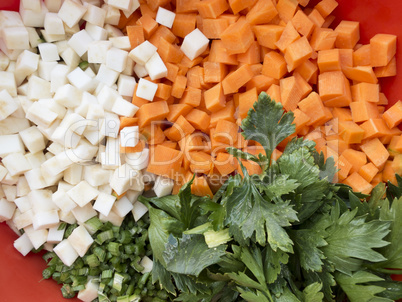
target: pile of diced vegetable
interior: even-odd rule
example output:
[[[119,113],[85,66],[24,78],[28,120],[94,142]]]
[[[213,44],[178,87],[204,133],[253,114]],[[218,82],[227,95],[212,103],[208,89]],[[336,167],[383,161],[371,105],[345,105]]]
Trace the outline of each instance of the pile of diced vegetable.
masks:
[[[21,0],[19,12],[0,11],[0,221],[5,221],[20,236],[13,245],[22,255],[45,248],[49,265],[43,276],[63,283],[62,292],[64,297],[77,296],[84,301],[108,301],[167,300],[175,292],[162,274],[167,268],[181,293],[189,290],[186,302],[208,292],[192,283],[203,282],[195,271],[191,280],[179,276],[189,271],[174,270],[165,259],[177,260],[178,255],[162,256],[164,249],[186,241],[178,235],[194,236],[201,250],[219,246],[221,254],[210,254],[221,260],[224,244],[234,238],[240,245],[252,237],[240,237],[234,222],[235,215],[219,208],[233,192],[225,191],[230,184],[241,184],[237,177],[264,176],[282,157],[289,149],[307,147],[315,157],[316,163],[323,170],[323,160],[339,169],[330,177],[332,169],[323,172],[327,177],[326,181],[340,182],[363,194],[370,194],[375,186],[387,181],[396,186],[387,197],[391,204],[402,170],[402,101],[389,107],[387,97],[381,91],[378,79],[396,75],[396,35],[376,34],[367,45],[359,44],[359,22],[341,21],[334,29],[330,27],[335,18],[332,13],[337,6],[336,0],[323,0],[311,7],[308,0],[87,0]],[[271,125],[259,132],[251,114],[259,95],[264,99],[265,92],[291,116],[275,108],[272,119],[287,115],[280,130],[272,121],[258,120]],[[275,215],[285,215],[279,225],[284,228],[302,219],[295,213],[302,209],[312,215],[321,208],[308,210],[299,204]],[[185,189],[205,212],[188,208],[187,218],[167,207],[185,208],[182,198],[175,200]],[[297,188],[296,181],[273,195],[279,199]],[[261,293],[247,294],[239,289],[244,299],[255,302]],[[159,218],[162,227],[168,220],[178,233],[154,225]],[[297,137],[307,138],[316,145],[298,145]],[[157,272],[151,277],[153,253],[157,255]],[[149,218],[153,231],[160,239],[148,238]],[[284,253],[293,252],[289,242],[281,246]],[[170,199],[164,207],[157,200],[164,197]],[[259,237],[258,245],[274,244]],[[372,248],[380,248],[386,231],[377,237],[382,242]],[[214,197],[216,208],[204,200]],[[147,211],[163,211],[158,218]],[[247,286],[231,275],[237,286]],[[231,246],[230,252],[244,255]],[[326,299],[333,294],[324,288]],[[197,259],[203,270],[209,267]],[[145,199],[142,194],[158,198]]]

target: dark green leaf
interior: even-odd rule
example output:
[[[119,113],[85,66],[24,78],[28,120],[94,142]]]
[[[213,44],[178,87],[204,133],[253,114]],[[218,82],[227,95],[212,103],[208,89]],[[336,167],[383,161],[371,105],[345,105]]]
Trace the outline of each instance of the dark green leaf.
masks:
[[[322,284],[316,282],[309,285],[303,290],[303,301],[306,302],[319,302],[323,301],[324,297],[324,295],[321,291],[322,287]]]
[[[239,291],[242,298],[246,300],[244,301],[255,302],[270,302],[270,300],[261,292],[257,290],[258,291],[254,292],[248,289],[243,289],[239,287],[238,286],[238,291]]]
[[[288,262],[289,258],[288,254],[278,249],[277,251],[274,251],[268,246],[264,248],[263,253],[263,258],[264,272],[267,283],[271,284],[277,280],[278,276],[281,272],[281,265],[289,263]]]

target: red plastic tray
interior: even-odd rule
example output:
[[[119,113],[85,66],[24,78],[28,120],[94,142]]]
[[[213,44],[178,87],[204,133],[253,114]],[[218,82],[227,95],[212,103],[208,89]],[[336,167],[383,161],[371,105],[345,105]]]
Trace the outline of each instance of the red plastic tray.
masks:
[[[19,302],[23,301],[36,302],[48,302],[67,301],[61,297],[60,286],[56,282],[49,280],[42,280],[42,271],[46,266],[40,255],[29,254],[28,256],[24,257],[17,252],[13,247],[13,241],[18,237],[8,227],[5,223],[0,223],[0,302]],[[402,59],[400,55],[402,48],[402,1],[398,0],[338,0],[339,5],[335,12],[336,18],[336,24],[340,20],[345,20],[360,21],[361,43],[368,43],[370,38],[377,33],[386,33],[398,35],[398,46],[397,63],[398,75],[392,78],[384,79],[380,81],[382,89],[392,104],[401,99],[402,93]],[[17,10],[19,1],[11,0],[0,0],[0,9]],[[71,299],[72,302],[79,301],[78,299]]]

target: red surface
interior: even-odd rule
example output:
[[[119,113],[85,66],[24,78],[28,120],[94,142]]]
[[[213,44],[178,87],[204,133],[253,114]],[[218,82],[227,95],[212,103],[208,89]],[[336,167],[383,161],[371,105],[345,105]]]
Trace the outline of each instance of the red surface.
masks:
[[[46,280],[41,281],[42,278],[41,273],[46,266],[40,255],[31,254],[26,257],[21,256],[13,247],[13,241],[18,238],[8,227],[5,223],[0,223],[0,241],[1,245],[0,254],[0,302],[19,302],[23,301],[36,302],[49,302],[68,301],[62,298],[59,285],[52,281]],[[338,0],[339,5],[335,13],[337,17],[337,22],[342,19],[347,20],[360,21],[361,43],[368,43],[370,38],[377,33],[385,33],[396,34],[398,37],[398,52],[401,53],[402,49],[402,1],[398,0]],[[393,78],[383,79],[380,81],[382,89],[388,98],[391,104],[402,98],[402,57],[397,55],[398,76]],[[0,0],[0,9],[18,9],[18,1],[12,0]],[[69,301],[79,301],[77,298]]]

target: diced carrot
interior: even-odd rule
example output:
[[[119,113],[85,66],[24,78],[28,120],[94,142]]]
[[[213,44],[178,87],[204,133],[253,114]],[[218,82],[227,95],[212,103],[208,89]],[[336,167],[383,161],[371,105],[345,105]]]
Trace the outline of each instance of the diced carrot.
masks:
[[[389,63],[396,53],[396,39],[397,39],[396,35],[384,34],[377,34],[370,39],[370,58],[371,66],[376,67],[380,67],[385,66]]]
[[[211,18],[215,19],[216,18],[223,13],[229,8],[228,2],[225,0],[205,0],[207,1],[202,1],[197,3],[196,6],[200,15],[205,19],[206,18]]]
[[[394,104],[394,105],[384,112],[383,116],[382,116],[389,128],[392,128],[398,126],[402,121],[402,101],[399,100],[399,101]]]
[[[302,63],[308,59],[309,59],[312,54],[313,51],[306,37],[301,37],[303,38],[298,39],[289,45],[286,49],[286,51],[284,57],[288,66],[287,67],[287,68],[289,72],[293,70]]]
[[[317,125],[322,123],[326,117],[326,114],[324,110],[324,106],[322,101],[320,97],[316,92],[311,92],[307,97],[302,100],[297,104],[301,111],[309,117],[309,122],[308,120],[307,125]]]
[[[178,13],[177,13],[174,20],[171,31],[177,36],[183,38],[195,29],[196,23],[196,14]]]
[[[300,6],[306,7],[309,3],[310,0],[298,0],[299,5],[302,5]]]
[[[336,118],[340,121],[352,121],[352,117],[351,110],[348,108],[340,108],[334,107],[332,113],[334,117],[335,118]]]
[[[251,89],[243,93],[239,93],[239,102],[238,106],[239,110],[239,114],[240,118],[245,119],[243,118],[247,117],[248,111],[252,108],[258,97],[257,91],[256,87]]]
[[[272,19],[278,15],[278,12],[272,0],[258,0],[256,4],[250,9],[246,16],[247,22],[252,25],[269,23]]]
[[[362,139],[364,138],[365,132],[361,127],[354,122],[352,121],[340,121],[339,123],[339,127],[340,135],[345,142],[349,144],[357,144],[361,143]]]
[[[165,140],[162,144],[161,142],[161,145],[169,148],[176,149],[177,149],[177,142],[174,142],[169,140]]]
[[[308,82],[312,84],[316,84],[317,82],[318,72],[318,68],[316,63],[310,60],[306,60],[296,68],[294,72],[299,74]]]
[[[371,64],[370,55],[370,45],[368,44],[366,45],[364,45],[358,49],[353,52],[353,62],[354,66],[367,66]]]
[[[321,0],[315,7],[315,9],[318,10],[321,15],[325,18],[333,12],[334,10],[338,5],[337,1],[335,0]]]
[[[389,133],[390,129],[387,126],[384,120],[380,118],[376,118],[378,119],[370,119],[367,121],[361,124],[360,126],[365,132],[364,139],[368,139],[372,138],[385,136]]]
[[[382,143],[380,141],[377,137],[368,141],[360,146],[361,149],[366,155],[373,164],[381,171],[385,163],[389,157],[389,153]]]
[[[152,121],[156,121],[163,120],[169,113],[169,109],[168,105],[166,101],[160,101],[158,102],[154,102],[142,105],[137,112],[136,115],[139,118],[138,123],[141,128],[146,126],[149,125]]]
[[[235,15],[239,12],[245,9],[253,6],[257,1],[258,0],[229,0],[229,4],[232,11]]]
[[[179,104],[185,104],[195,107],[199,106],[201,101],[201,90],[196,88],[191,87],[187,87],[189,88],[186,88],[184,93],[181,99],[180,100]]]
[[[142,15],[142,17],[137,20],[136,24],[142,27],[144,32],[144,36],[146,40],[147,39],[152,36],[152,34],[156,31],[158,27],[158,23],[149,15],[148,14],[146,15]]]
[[[359,82],[364,82],[376,84],[378,80],[371,66],[359,66],[355,67],[344,67],[343,71],[346,77],[351,80]]]
[[[322,27],[325,22],[325,20],[318,10],[316,9],[312,9],[308,14],[309,19],[318,27]]]
[[[315,25],[307,15],[301,10],[299,10],[294,16],[291,21],[294,27],[301,35],[306,37],[308,38],[312,33],[314,29]]]
[[[213,164],[212,159],[210,154],[200,151],[196,151],[194,152],[190,152],[189,155],[190,165],[190,169],[192,173],[201,173],[208,174],[213,167]]]
[[[402,154],[399,154],[395,156],[392,162],[392,168],[396,174],[400,175],[401,177],[402,173]]]
[[[158,87],[156,92],[154,101],[162,101],[162,100],[166,101],[170,98],[172,89],[172,86],[167,84],[162,83],[158,83]]]
[[[270,49],[277,49],[276,42],[278,42],[284,30],[284,27],[282,26],[271,24],[265,24],[261,25],[257,25],[252,27],[252,29],[256,37],[258,42],[261,46],[266,47]]]
[[[261,62],[260,56],[261,50],[260,52],[260,47],[257,41],[254,41],[245,53],[237,54],[237,60],[242,63],[251,64],[257,64]],[[272,1],[270,0],[269,0],[267,1]]]
[[[155,19],[157,14],[156,10],[152,10],[145,1],[140,1],[140,9],[141,15],[148,15]]]
[[[280,18],[285,22],[289,22],[293,17],[296,12],[297,6],[298,8],[298,4],[297,0],[279,0],[277,3],[276,8],[278,12]]]
[[[182,115],[184,116],[188,114],[192,109],[192,107],[186,104],[173,104],[168,106],[169,110],[169,112],[167,116],[166,117],[167,120],[171,122],[175,122],[178,118],[178,117]]]
[[[225,108],[215,112],[212,112],[211,117],[210,123],[210,127],[216,127],[216,125],[219,120],[224,120],[232,122],[235,122],[234,118],[235,108],[233,100],[227,102]]]
[[[119,130],[123,129],[125,127],[136,126],[138,123],[138,118],[136,117],[125,117],[121,116],[120,119],[120,123]]]
[[[187,73],[187,86],[195,88],[200,89],[202,88],[201,83],[201,75],[203,79],[203,77],[204,71],[203,73],[203,68],[197,65],[189,69]]]
[[[179,67],[175,64],[170,63],[166,62],[165,64],[167,69],[167,74],[166,79],[172,82],[175,82],[176,78],[178,77]]]
[[[332,49],[328,50],[324,50],[318,51],[318,57],[317,61],[318,67],[321,73],[323,72],[330,71],[340,71],[341,69],[340,58],[340,54],[339,49]]]
[[[178,75],[176,79],[173,83],[171,94],[173,97],[177,98],[181,98],[186,88],[187,81],[187,77],[182,75]]]
[[[150,160],[147,169],[147,171],[155,174],[165,176],[173,179],[176,173],[180,172],[180,168],[183,158],[183,152],[170,148],[161,145],[157,145],[151,153]]]
[[[392,184],[397,185],[398,185],[393,167],[393,162],[390,160],[388,160],[384,165],[384,167],[382,171],[382,182],[386,182],[390,181]]]
[[[195,128],[182,116],[180,116],[172,126],[172,127],[167,130],[166,131],[166,135],[170,140],[174,141],[178,141],[194,132]]]
[[[217,123],[215,130],[214,137],[215,140],[224,144],[229,144],[227,145],[233,146],[237,141],[238,135],[238,131],[239,127],[234,123],[229,121],[223,120],[219,120]]]
[[[376,67],[374,68],[374,72],[377,78],[388,77],[395,76],[397,72],[396,59],[394,56],[387,65],[383,67]]]
[[[336,18],[335,15],[330,15],[325,18],[325,22],[323,23],[322,28],[327,28],[332,25],[333,21],[335,21]]]
[[[167,5],[170,1],[168,0],[147,0],[146,2],[149,7],[152,11],[154,11],[158,9],[158,7]]]
[[[157,29],[148,40],[149,40],[149,42],[156,46],[158,48],[160,47],[159,40],[162,39],[163,39],[170,43],[174,43],[177,41],[177,37],[174,35],[170,29],[164,26],[159,26]]]
[[[237,160],[233,158],[233,156],[227,153],[221,152],[219,153],[218,153],[215,160],[214,159],[214,164],[216,168],[222,176],[228,175],[235,171],[237,168]]]
[[[202,31],[205,36],[209,39],[219,39],[224,31],[229,27],[229,23],[228,20],[224,19],[203,19],[203,26]],[[205,1],[201,2],[202,3]]]
[[[388,150],[390,154],[390,156],[394,156],[398,154],[402,153],[402,136],[400,135],[398,136],[394,136],[392,137],[388,146]]]
[[[293,122],[296,126],[295,132],[297,133],[304,127],[305,127],[310,120],[310,117],[298,108],[293,111],[295,118]]]
[[[282,78],[287,72],[286,60],[285,59],[282,55],[275,51],[271,51],[265,55],[264,60],[262,72],[262,74],[266,76],[271,77],[278,80]]]
[[[372,186],[374,187],[376,186],[383,181],[382,178],[382,172],[380,172],[376,174],[371,182]]]
[[[223,84],[219,83],[218,84],[209,89],[204,92],[204,98],[206,107],[209,111],[214,112],[218,111],[224,108],[226,104],[226,97],[223,92],[222,85]]]
[[[142,26],[134,25],[132,26],[127,26],[126,28],[127,32],[127,36],[129,37],[131,48],[132,49],[136,47],[140,44],[144,42],[145,40],[144,36],[144,32]]]
[[[339,170],[337,174],[339,180],[341,181],[347,178],[352,167],[352,164],[344,157],[346,156],[340,155],[338,159],[337,166]]]
[[[275,44],[278,49],[283,52],[285,52],[286,48],[292,43],[301,37],[291,22],[288,22],[285,27],[282,33],[280,38]]]
[[[236,55],[230,55],[227,50],[223,45],[223,42],[220,40],[212,40],[211,45],[209,57],[209,61],[212,62],[220,63],[230,65],[236,65],[238,64]]]
[[[196,109],[192,109],[185,117],[190,124],[196,129],[203,131],[204,133],[208,131],[210,120],[210,116],[206,113],[203,111]]]
[[[299,87],[301,94],[301,98],[303,98],[307,96],[313,90],[310,84],[297,72],[293,72],[293,76],[295,77],[298,88]]]
[[[275,84],[272,84],[269,89],[268,88],[267,93],[271,98],[271,99],[276,101],[277,102],[282,103],[281,97],[280,86]]]
[[[132,147],[124,147],[120,146],[120,153],[134,153],[143,151],[143,150],[145,147],[145,140],[143,139],[141,139],[136,146]]]
[[[335,29],[335,33],[336,31],[338,33],[336,41],[336,47],[341,48],[350,48],[348,49],[354,48],[354,47],[360,38],[359,23],[360,22],[348,21],[342,20],[339,24]]]
[[[363,101],[377,103],[379,102],[379,85],[377,84],[366,83],[362,82],[364,83],[359,83],[351,87],[352,93],[353,101]]]
[[[367,158],[365,153],[363,152],[352,149],[348,149],[341,153],[352,165],[352,169],[351,167],[350,173],[358,172],[362,166],[366,164],[367,162]]]
[[[179,13],[194,13],[198,11],[197,8],[197,4],[202,1],[200,0],[176,0],[176,12]]]
[[[227,69],[226,65],[218,62],[210,62],[206,61],[208,62],[204,62],[204,81],[207,83],[217,83],[222,81],[227,74]]]
[[[350,148],[350,145],[347,143],[342,139],[331,139],[331,140],[327,138],[327,146],[331,147],[332,149],[337,151],[339,155],[340,154],[341,154],[346,150]]]
[[[358,172],[366,181],[371,183],[376,174],[379,172],[378,168],[375,167],[373,163],[370,162],[363,166],[362,166]]]
[[[356,123],[363,122],[368,120],[371,118],[378,118],[379,114],[375,103],[367,102],[352,102],[350,105],[353,121]]]
[[[356,192],[360,192],[364,194],[368,194],[372,191],[373,187],[372,185],[356,172],[353,172],[348,178],[343,181],[343,183],[349,185]]]
[[[295,77],[293,76],[289,76],[291,77],[282,78],[280,81],[280,88],[281,102],[284,108],[288,111],[292,111],[297,108],[297,106],[299,102],[302,98],[303,92],[299,86]]]
[[[146,138],[149,145],[154,145],[163,143],[165,141],[165,137],[164,133],[161,128],[160,125],[150,125],[143,127],[141,130],[141,134],[142,134],[144,138]]]
[[[157,50],[161,58],[162,58],[163,62],[176,63],[180,63],[184,55],[184,54],[177,45],[172,44],[167,41],[163,38],[160,38],[159,41],[158,50]]]
[[[333,30],[334,29],[325,28],[321,28],[315,27],[315,28],[311,37],[310,42],[311,46],[315,51],[324,50],[328,50],[334,48],[334,47],[338,33]]]
[[[254,34],[249,23],[247,22],[245,18],[239,18],[237,22],[233,24],[229,25],[229,26],[221,35],[221,39],[223,46],[226,48],[228,55],[242,53],[246,52],[254,40]]]
[[[258,95],[260,92],[265,91],[273,84],[279,84],[279,82],[278,80],[268,76],[262,74],[254,76],[246,85],[246,90],[250,90],[252,88],[257,88]]]
[[[238,92],[237,91],[250,80],[252,79],[254,75],[250,65],[246,64],[244,64],[236,70],[234,72],[230,73],[226,76],[222,82],[222,85],[225,96],[227,94]]]
[[[199,196],[210,196],[212,199],[213,195],[213,194],[211,190],[205,177],[206,176],[196,176],[193,183],[191,187],[191,190],[192,194]]]

